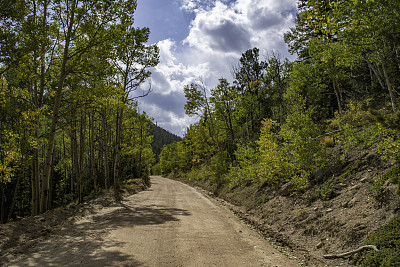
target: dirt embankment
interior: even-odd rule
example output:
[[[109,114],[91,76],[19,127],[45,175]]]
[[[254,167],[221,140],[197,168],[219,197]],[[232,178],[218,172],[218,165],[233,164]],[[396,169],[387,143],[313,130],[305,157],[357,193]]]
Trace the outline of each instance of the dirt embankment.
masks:
[[[380,160],[374,151],[362,153],[355,151],[344,159],[346,164],[330,172],[326,172],[323,181],[313,186],[313,188],[301,195],[286,194],[283,187],[270,188],[266,187],[244,186],[230,190],[226,189],[218,191],[218,198],[244,220],[255,227],[267,237],[271,239],[279,245],[287,248],[308,266],[344,266],[351,265],[351,258],[343,259],[324,259],[323,255],[328,254],[346,252],[358,248],[373,233],[395,216],[399,214],[400,208],[400,196],[396,194],[397,186],[392,184],[388,181],[382,186],[383,193],[380,201],[374,199],[369,188],[375,179],[389,170],[392,166],[393,162]],[[199,181],[189,183],[211,192],[216,192],[215,186]]]

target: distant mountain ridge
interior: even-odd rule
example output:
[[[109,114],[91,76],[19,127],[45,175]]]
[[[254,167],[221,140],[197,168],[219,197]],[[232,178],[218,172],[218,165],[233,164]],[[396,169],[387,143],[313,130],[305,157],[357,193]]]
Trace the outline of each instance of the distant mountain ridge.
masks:
[[[170,144],[177,141],[181,141],[183,139],[182,138],[160,127],[153,123],[151,123],[149,129],[149,134],[153,136],[153,141],[151,145],[152,147],[153,152],[155,155],[157,163],[159,160],[159,156],[164,145]]]

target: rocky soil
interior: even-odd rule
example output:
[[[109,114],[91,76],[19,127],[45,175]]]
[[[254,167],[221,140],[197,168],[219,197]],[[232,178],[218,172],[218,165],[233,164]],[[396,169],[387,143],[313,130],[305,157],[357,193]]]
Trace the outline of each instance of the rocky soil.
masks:
[[[308,266],[346,266],[351,265],[351,258],[339,259],[325,259],[322,255],[340,253],[350,251],[361,246],[368,237],[395,216],[399,214],[400,208],[400,196],[396,194],[397,186],[392,184],[388,180],[383,186],[383,196],[380,202],[373,198],[368,188],[378,176],[386,172],[395,163],[380,160],[373,149],[366,152],[353,151],[342,158],[344,164],[337,168],[323,173],[320,182],[304,194],[298,195],[288,193],[286,185],[274,188],[250,186],[239,187],[232,190],[223,190],[218,192],[218,198],[244,220],[255,227],[273,242],[282,247],[288,249]],[[210,192],[215,192],[217,188],[204,182],[189,182]],[[325,188],[329,185],[330,199],[324,200],[314,196]]]

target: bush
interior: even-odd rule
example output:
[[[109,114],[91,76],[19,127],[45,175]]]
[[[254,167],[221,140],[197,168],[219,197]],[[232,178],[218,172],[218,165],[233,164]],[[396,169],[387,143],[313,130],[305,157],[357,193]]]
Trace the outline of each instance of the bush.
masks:
[[[151,169],[151,174],[154,175],[160,175],[162,174],[161,169],[161,165],[162,164],[158,163],[154,165],[153,165]]]
[[[216,154],[211,160],[210,168],[212,175],[212,183],[217,185],[217,187],[218,187],[222,186],[225,182],[225,176],[228,172],[229,164],[228,165],[229,160],[227,151],[221,151]]]
[[[183,174],[182,178],[186,180],[193,181],[202,181],[211,180],[212,178],[212,173],[209,166],[205,164],[204,164],[199,167],[194,167],[188,172],[184,174]]]
[[[400,216],[397,216],[392,219],[384,226],[378,231],[370,236],[363,244],[374,245],[380,250],[379,252],[371,251],[365,251],[356,255],[352,263],[357,263],[363,266],[400,266]]]
[[[265,119],[262,123],[261,134],[258,143],[259,152],[260,156],[260,163],[258,167],[258,175],[257,182],[262,183],[273,184],[277,183],[285,177],[286,163],[284,156],[280,147],[279,146],[279,134],[275,133],[279,125],[277,122],[270,119]]]
[[[335,145],[334,138],[331,136],[325,136],[321,139],[320,143],[325,147],[333,147]]]
[[[258,151],[258,147],[253,143],[251,143],[244,145],[239,145],[235,153],[236,162],[230,165],[229,171],[225,176],[229,184],[229,187],[232,188],[239,186],[243,184],[248,184],[252,183],[259,184],[260,180],[259,170],[260,154]]]

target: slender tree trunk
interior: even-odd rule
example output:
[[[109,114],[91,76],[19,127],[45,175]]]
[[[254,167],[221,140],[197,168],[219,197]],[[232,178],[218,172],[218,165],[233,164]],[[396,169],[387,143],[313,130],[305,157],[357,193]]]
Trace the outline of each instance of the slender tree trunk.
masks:
[[[69,59],[68,55],[71,38],[74,22],[76,2],[78,0],[75,0],[72,5],[71,14],[69,17],[69,21],[68,28],[66,36],[65,44],[63,56],[59,78],[55,95],[54,106],[52,115],[52,119],[50,131],[48,140],[47,149],[44,166],[43,176],[42,183],[41,194],[40,213],[46,212],[48,208],[49,198],[49,186],[51,171],[51,166],[53,162],[53,156],[54,150],[57,125],[59,117],[59,110],[60,110],[63,91],[64,82],[67,75],[66,65]]]
[[[94,112],[93,110],[89,116],[90,120],[90,149],[91,163],[91,167],[93,182],[95,192],[97,192],[98,185],[97,184],[96,162],[94,144]]]
[[[379,72],[375,67],[369,60],[365,58],[364,60],[366,61],[370,70],[370,72],[372,71],[375,75],[378,81],[382,88],[383,89],[385,89],[385,87],[381,78],[381,76]],[[372,80],[372,74],[371,76],[371,82]]]
[[[144,138],[144,132],[143,134],[144,129],[144,125],[141,117],[139,120],[140,131],[139,140],[140,138],[139,155],[139,160],[138,165],[139,175],[142,179],[146,185],[149,185],[149,182],[147,174],[143,173],[142,170],[142,154]]]
[[[32,164],[31,185],[31,215],[37,215],[39,212],[40,187],[40,183],[39,162],[39,148],[37,147],[33,147],[33,152],[32,150],[33,157]],[[34,131],[34,135],[36,140],[39,140],[40,136],[39,138],[40,121],[38,117],[35,122],[36,127],[37,127]]]
[[[37,148],[35,148],[34,151],[34,159],[32,163],[31,184],[31,195],[32,193],[31,200],[31,215],[37,215],[39,212],[39,187],[40,189],[39,180],[39,152]]]
[[[2,182],[0,185],[1,185],[1,189],[2,195],[1,200],[1,204],[0,221],[1,223],[5,223],[5,203],[6,199],[5,192],[5,186]]]
[[[341,116],[343,115],[342,110],[341,100],[340,97],[337,86],[336,87],[336,82],[335,79],[333,82],[333,86],[337,101],[339,112]]]
[[[40,182],[39,159],[39,148],[35,147],[33,149],[33,156],[31,186],[31,215],[35,215],[39,214],[40,208],[39,204],[40,196]],[[37,88],[37,83],[35,80],[35,85],[34,100],[35,106],[34,108],[38,109],[43,107],[43,98],[46,80],[45,78],[46,74],[46,66],[45,59],[46,55],[45,46],[43,45],[41,46],[40,65],[40,76],[39,91]],[[45,37],[47,33],[46,29],[48,1],[43,1],[43,13],[42,28],[44,32],[42,33]],[[35,124],[37,128],[35,129],[34,134],[36,140],[39,140],[40,119],[37,117]],[[34,1],[35,5],[36,7],[36,1]]]
[[[234,160],[235,156],[234,157],[234,153],[235,147],[234,149],[235,143],[235,135],[233,127],[231,115],[231,111],[229,107],[227,105],[227,110],[229,126],[231,138],[231,142],[230,146],[229,153],[231,160]]]
[[[18,174],[17,182],[15,186],[15,188],[13,196],[12,201],[8,215],[8,217],[7,221],[9,221],[12,217],[15,207],[16,200],[19,187],[20,183],[20,177]]]
[[[210,124],[211,126],[212,133],[213,139],[217,147],[218,151],[221,151],[217,137],[215,131],[215,129],[214,125],[213,118],[210,111],[209,112],[208,102],[207,104],[207,109],[209,113]]]
[[[72,128],[71,135],[71,147],[72,165],[71,186],[71,190],[74,195],[77,194],[77,188],[79,172],[78,155],[77,135],[76,132],[76,122],[74,118],[72,123],[71,121]]]
[[[102,114],[102,133],[104,158],[102,159],[104,160],[105,186],[105,187],[107,191],[110,187],[109,167],[108,158],[108,148],[107,129],[106,112],[107,111],[103,110],[101,116]]]
[[[62,131],[62,135],[63,149],[63,159],[66,159],[67,158],[66,153],[65,136],[65,131]],[[64,180],[66,184],[68,180],[68,170],[70,169],[66,168],[64,172]],[[69,192],[67,188],[67,186],[65,186],[64,189],[64,194],[67,194]]]
[[[83,203],[83,173],[85,161],[84,162],[85,157],[86,139],[86,113],[82,112],[81,116],[80,129],[80,152],[79,161],[80,159],[79,165],[78,186],[78,199],[79,203]]]
[[[399,51],[395,48],[397,59],[397,65],[400,71],[400,60]]]
[[[116,150],[115,154],[114,171],[114,185],[115,197],[116,201],[120,201],[121,200],[120,191],[120,166],[121,146],[122,129],[123,113],[123,109],[122,107],[117,111],[116,132]]]
[[[387,72],[384,60],[381,61],[382,67],[382,68],[384,75],[388,91],[389,91],[389,95],[390,95],[393,112],[397,112],[398,110],[396,99],[396,98],[393,92],[391,83]]]

